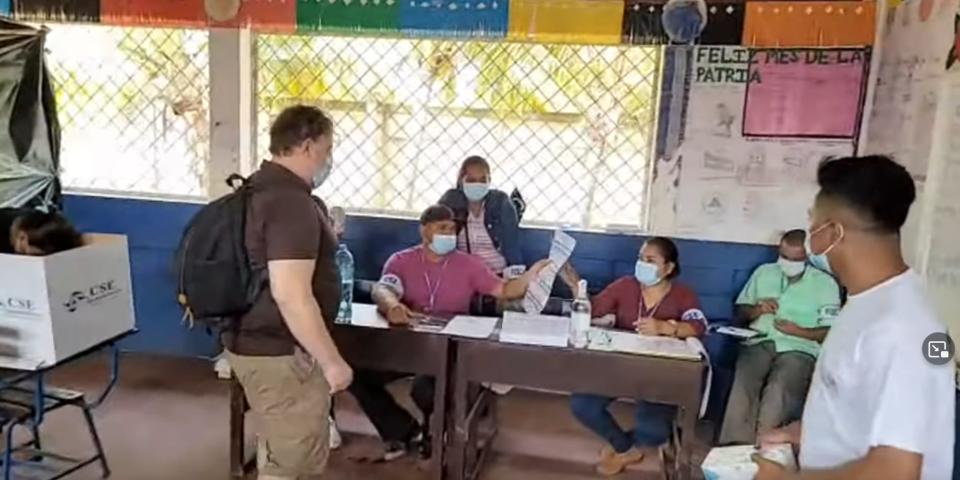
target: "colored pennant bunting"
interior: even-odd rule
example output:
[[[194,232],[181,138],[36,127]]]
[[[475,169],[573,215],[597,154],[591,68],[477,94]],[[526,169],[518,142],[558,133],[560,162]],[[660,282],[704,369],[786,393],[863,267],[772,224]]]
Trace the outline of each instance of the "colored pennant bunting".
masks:
[[[23,20],[44,21],[79,22],[100,22],[101,6],[100,0],[13,0],[11,12],[15,17]]]
[[[352,33],[385,34],[392,32],[398,32],[399,2],[404,0],[298,0],[297,9],[297,27],[299,31],[343,32]]]
[[[510,6],[508,39],[547,43],[570,43],[615,44],[621,43],[624,9],[622,0],[510,0]]]
[[[640,45],[665,44],[670,42],[662,25],[663,2],[656,0],[626,0],[623,23],[623,42]],[[707,45],[738,45],[742,39],[745,13],[745,5],[741,2],[712,2],[707,6],[708,22],[696,43]]]
[[[0,15],[31,21],[99,22],[110,25],[201,28],[214,27],[251,28],[259,32],[311,32],[446,38],[506,38],[517,41],[549,43],[616,44],[656,45],[671,43],[661,22],[665,0],[0,0]],[[767,1],[707,0],[707,25],[695,42],[704,45],[739,45],[768,48],[869,46],[874,40],[876,5],[875,0],[853,1]]]
[[[506,36],[508,21],[508,0],[400,0],[399,28],[409,35],[416,35],[450,37],[474,37],[501,38]]]
[[[812,47],[863,46],[873,44],[875,28],[875,3],[871,1],[817,2],[764,2],[748,2],[742,43],[746,46],[757,47]]]

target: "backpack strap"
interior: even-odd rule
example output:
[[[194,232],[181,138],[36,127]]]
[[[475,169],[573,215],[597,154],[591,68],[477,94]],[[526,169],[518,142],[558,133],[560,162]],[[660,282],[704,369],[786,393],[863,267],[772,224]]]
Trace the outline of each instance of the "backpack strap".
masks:
[[[237,173],[233,173],[226,178],[225,182],[229,187],[235,191],[237,191],[244,187],[248,186],[249,182],[248,178],[244,177]]]

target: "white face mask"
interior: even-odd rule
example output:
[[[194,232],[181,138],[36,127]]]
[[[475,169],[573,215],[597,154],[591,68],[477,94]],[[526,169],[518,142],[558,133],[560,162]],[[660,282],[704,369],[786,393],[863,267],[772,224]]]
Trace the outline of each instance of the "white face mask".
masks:
[[[643,286],[652,286],[658,284],[662,280],[658,272],[658,268],[656,264],[645,262],[641,260],[637,260],[635,267],[635,277]]]
[[[468,183],[464,182],[462,186],[463,192],[470,202],[478,202],[484,199],[489,191],[489,183]]]
[[[787,277],[795,277],[803,273],[807,263],[803,261],[795,261],[780,257],[777,262],[781,269]]]
[[[312,181],[313,187],[314,189],[318,188],[328,179],[330,174],[332,170],[333,162],[332,155],[326,162],[314,175]]]

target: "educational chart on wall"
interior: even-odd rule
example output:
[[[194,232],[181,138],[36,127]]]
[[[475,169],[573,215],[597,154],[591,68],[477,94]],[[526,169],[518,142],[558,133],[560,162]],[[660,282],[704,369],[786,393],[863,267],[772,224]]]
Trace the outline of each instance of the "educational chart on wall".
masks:
[[[920,223],[921,250],[923,258],[922,269],[926,277],[929,289],[943,321],[947,322],[956,342],[960,339],[960,319],[956,314],[960,308],[960,244],[957,240],[960,236],[960,150],[960,95],[960,72],[949,72],[941,108],[938,112],[928,180],[926,184],[925,204]]]
[[[852,139],[858,132],[861,115],[862,98],[865,88],[865,78],[870,54],[862,49],[825,49],[815,50],[779,49],[752,51],[748,77],[758,81],[748,82],[744,112],[744,134],[750,136],[777,137],[815,137]]]
[[[887,11],[873,106],[863,152],[874,154],[888,154],[907,167],[917,181],[925,180],[929,163],[936,110],[940,95],[941,82],[947,69],[960,69],[955,59],[959,53],[956,48],[959,0],[918,0],[904,3]]]
[[[807,213],[816,190],[815,172],[820,161],[828,157],[853,154],[853,145],[851,140],[768,138],[748,138],[744,136],[742,119],[748,85],[763,85],[762,69],[749,68],[756,57],[750,50],[738,47],[698,47],[693,54],[685,137],[677,155],[681,164],[677,203],[676,235],[708,239],[775,244],[783,230],[807,227]]]

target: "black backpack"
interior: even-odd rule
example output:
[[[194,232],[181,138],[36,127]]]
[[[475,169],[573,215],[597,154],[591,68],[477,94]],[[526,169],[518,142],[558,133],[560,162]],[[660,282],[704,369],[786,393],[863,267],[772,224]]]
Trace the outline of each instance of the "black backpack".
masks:
[[[234,173],[225,181],[234,191],[204,206],[191,220],[184,231],[177,253],[178,301],[184,310],[184,319],[189,321],[191,328],[195,322],[222,329],[250,310],[265,286],[267,277],[265,268],[253,266],[248,256],[245,241],[245,231],[247,212],[253,189],[244,177]]]

